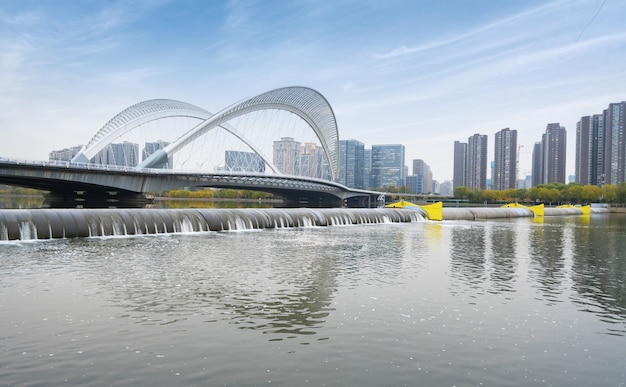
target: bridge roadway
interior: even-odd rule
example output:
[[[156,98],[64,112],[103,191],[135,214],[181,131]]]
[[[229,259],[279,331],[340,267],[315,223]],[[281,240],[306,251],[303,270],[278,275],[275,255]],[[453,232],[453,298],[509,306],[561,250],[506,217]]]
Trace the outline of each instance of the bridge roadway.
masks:
[[[0,159],[0,184],[5,184],[49,191],[46,200],[51,207],[141,207],[150,201],[146,194],[186,187],[203,187],[241,189],[268,192],[284,198],[284,207],[377,207],[381,192],[352,189],[332,181],[296,176],[255,174],[256,173],[227,173],[181,172],[163,169],[136,169],[131,167],[63,162],[41,162]]]

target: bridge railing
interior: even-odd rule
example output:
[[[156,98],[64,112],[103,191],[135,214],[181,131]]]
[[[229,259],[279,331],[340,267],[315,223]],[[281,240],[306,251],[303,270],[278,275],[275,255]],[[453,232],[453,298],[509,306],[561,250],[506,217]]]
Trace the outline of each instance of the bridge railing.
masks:
[[[351,188],[336,182],[318,178],[290,175],[256,172],[247,172],[219,171],[215,172],[201,171],[184,171],[168,169],[141,169],[125,166],[109,165],[86,163],[79,163],[67,161],[44,161],[22,160],[0,158],[0,166],[10,167],[15,166],[48,167],[62,169],[66,169],[70,171],[103,171],[137,175],[156,176],[163,176],[194,177],[211,180],[220,181],[233,179],[243,181],[272,181],[283,187],[291,187],[295,189],[313,189],[317,191],[339,192],[348,193],[358,196],[369,195],[378,195],[382,193],[371,191]]]
[[[325,179],[295,175],[278,174],[259,172],[229,171],[215,171],[211,172],[198,170],[199,171],[187,170],[183,171],[179,170],[155,168],[143,168],[139,169],[133,167],[104,164],[86,163],[81,163],[66,161],[42,161],[24,160],[0,158],[0,163],[15,165],[21,165],[40,166],[44,167],[49,166],[71,168],[87,170],[111,171],[169,175],[182,174],[213,175],[233,175],[242,176],[273,177],[310,182],[314,182],[329,185],[333,185],[339,188],[350,189],[339,183]]]

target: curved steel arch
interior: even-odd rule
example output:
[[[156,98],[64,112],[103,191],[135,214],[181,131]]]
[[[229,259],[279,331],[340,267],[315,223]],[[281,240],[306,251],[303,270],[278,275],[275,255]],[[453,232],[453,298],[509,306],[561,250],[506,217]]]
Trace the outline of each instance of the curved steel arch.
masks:
[[[227,122],[232,119],[251,112],[268,109],[278,109],[288,111],[297,115],[305,121],[313,129],[323,148],[330,166],[331,180],[337,180],[339,165],[339,140],[337,124],[332,108],[324,96],[312,89],[304,87],[295,86],[276,89],[256,96],[235,104],[214,115],[182,136],[177,140],[164,148],[161,157],[173,154],[210,130]],[[144,167],[151,167],[149,163]],[[155,155],[155,161],[159,156]]]
[[[183,117],[196,118],[203,121],[211,117],[213,114],[199,107],[185,102],[166,99],[156,99],[154,100],[147,100],[131,106],[119,113],[99,130],[72,160],[72,162],[79,162],[86,163],[105,147],[116,139],[138,127],[149,122],[164,118],[179,117]],[[267,159],[253,143],[247,139],[233,127],[227,124],[220,126],[232,134],[248,146],[263,159],[270,169],[276,173],[279,173],[278,169],[274,166],[271,160]]]
[[[215,127],[222,127],[241,140],[263,158],[270,168],[277,172],[272,163],[227,122],[232,119],[251,112],[268,109],[278,109],[288,111],[297,115],[311,127],[320,141],[330,166],[331,179],[335,181],[338,175],[339,149],[338,130],[334,113],[328,101],[317,91],[304,87],[286,87],[267,92],[235,104],[214,115],[207,111],[194,105],[179,101],[164,99],[148,100],[131,106],[119,113],[100,129],[71,161],[88,163],[96,154],[115,139],[139,126],[157,119],[172,117],[184,117],[197,118],[203,121],[166,147],[156,152],[138,167],[145,168],[155,167],[163,158],[173,154]]]
[[[72,162],[83,162],[88,163],[96,154],[113,141],[128,132],[139,126],[158,119],[173,117],[184,117],[195,118],[205,120],[211,117],[211,113],[199,107],[184,102],[166,99],[155,99],[141,102],[131,106],[119,113],[110,120],[83,146],[78,154],[73,158]]]

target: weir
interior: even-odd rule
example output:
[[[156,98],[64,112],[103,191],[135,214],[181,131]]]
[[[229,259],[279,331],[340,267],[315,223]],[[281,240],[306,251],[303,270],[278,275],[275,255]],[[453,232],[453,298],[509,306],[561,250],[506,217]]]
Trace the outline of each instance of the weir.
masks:
[[[175,233],[287,228],[383,223],[398,223],[424,221],[424,217],[421,212],[396,209],[311,209],[307,208],[289,209],[248,209],[31,209],[0,210],[0,241],[87,237],[163,234]]]

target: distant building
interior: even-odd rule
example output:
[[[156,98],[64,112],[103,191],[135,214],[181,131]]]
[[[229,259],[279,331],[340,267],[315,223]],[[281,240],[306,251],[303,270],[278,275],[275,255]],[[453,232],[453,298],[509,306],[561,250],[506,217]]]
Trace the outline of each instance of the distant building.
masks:
[[[471,191],[478,189],[485,190],[487,187],[487,180],[488,148],[487,146],[488,136],[479,134],[475,134],[468,138],[466,164],[466,185]]]
[[[553,182],[566,183],[565,169],[566,155],[566,130],[558,123],[551,123],[547,125],[546,131],[542,136],[542,141],[541,143],[542,149],[541,182],[543,184],[548,184]]]
[[[531,188],[542,184],[542,170],[543,158],[542,143],[537,141],[534,145],[532,153],[532,158],[531,181]]]
[[[450,197],[454,195],[453,184],[452,180],[447,180],[439,184],[439,191],[438,193],[443,196],[450,196]]]
[[[453,181],[453,189],[460,186],[467,186],[466,173],[467,151],[467,143],[463,143],[455,140],[454,145],[454,158]]]
[[[363,189],[367,187],[364,180],[366,175],[365,166],[365,153],[364,144],[359,141],[351,139],[352,140],[340,140],[340,151],[339,174],[337,181],[341,184],[351,188]]]
[[[620,184],[626,182],[626,100],[619,103],[611,103],[608,108],[604,111],[604,134],[603,143],[604,147],[603,152],[604,160],[603,164],[604,168],[602,179],[602,184]]]
[[[115,143],[109,144],[98,153],[91,161],[92,163],[106,165],[113,165],[129,167],[136,167],[139,163],[139,145],[135,143],[125,141],[122,143]]]
[[[517,182],[517,131],[506,128],[499,131],[495,134],[495,143],[494,160],[492,180],[492,189],[497,190],[504,190],[516,188]]]
[[[601,139],[604,133],[604,116],[600,114],[590,116],[585,116],[581,118],[576,127],[576,144],[575,167],[575,178],[577,182],[583,185],[591,184],[596,185],[601,183],[599,177],[602,175],[603,165],[602,155],[603,143]]]
[[[373,188],[393,186],[400,187],[404,185],[404,172],[405,150],[404,145],[396,144],[391,145],[372,145],[372,159],[371,163],[372,179],[370,183]]]
[[[417,193],[418,187],[417,189],[418,183],[418,177],[414,175],[410,175],[405,177],[405,186],[408,187],[408,192],[413,193]]]
[[[365,189],[369,189],[374,188],[371,183],[371,149],[364,149],[364,163],[363,170],[364,178],[363,185]]]
[[[432,188],[431,193],[435,194],[439,194],[440,192],[440,183],[436,180],[432,180]]]
[[[427,194],[433,192],[432,182],[433,182],[432,176],[432,172],[429,165],[420,159],[414,159],[413,162],[413,176],[407,176],[407,185],[409,185],[410,192],[415,193]]]
[[[312,142],[308,142],[300,146],[299,160],[298,165],[299,165],[297,175],[315,178],[324,178],[324,167],[325,153],[322,147]]]
[[[78,145],[80,146],[71,147],[60,150],[51,151],[49,154],[49,161],[67,161],[67,162],[71,161],[74,156],[79,153],[82,148],[82,145]]]
[[[626,182],[626,100],[618,103],[612,103],[600,114],[581,117],[576,129],[576,168],[575,181],[583,185],[590,184],[601,186],[605,184],[620,184]]]
[[[225,150],[225,171],[230,172],[240,172],[261,173],[265,172],[265,162],[256,152],[248,152],[229,150]]]
[[[282,137],[280,141],[274,141],[273,146],[273,163],[280,172],[289,175],[298,175],[299,173],[300,149],[301,143],[290,137]]]

